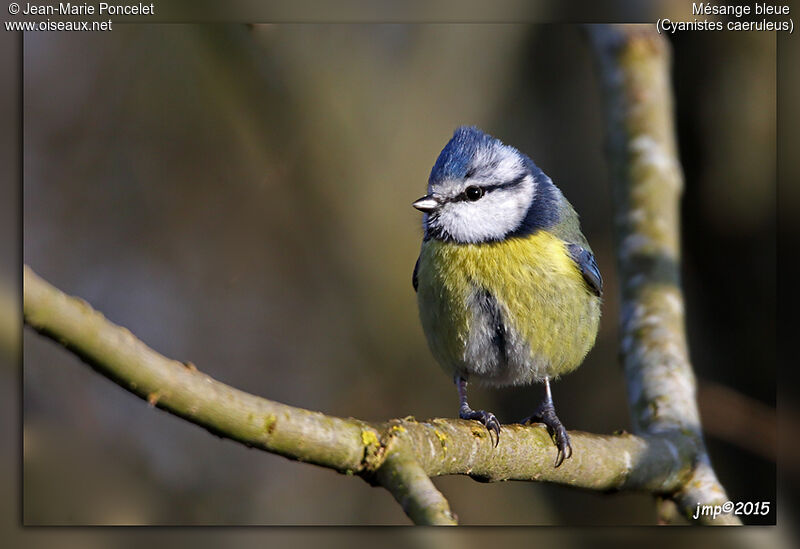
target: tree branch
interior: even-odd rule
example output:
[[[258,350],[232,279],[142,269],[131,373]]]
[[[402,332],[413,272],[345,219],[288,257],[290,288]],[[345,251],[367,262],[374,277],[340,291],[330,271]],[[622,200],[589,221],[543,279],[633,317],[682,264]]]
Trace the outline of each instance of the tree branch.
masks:
[[[691,471],[694,443],[677,433],[638,437],[627,433],[611,436],[572,432],[573,457],[554,469],[555,448],[544,426],[504,425],[500,445],[494,448],[485,428],[476,422],[439,419],[421,422],[409,418],[374,424],[354,419],[343,419],[270,401],[228,386],[200,372],[194,365],[166,358],[136,339],[129,331],[110,322],[81,299],[64,295],[25,266],[23,309],[26,324],[69,349],[98,372],[156,406],[221,436],[279,455],[360,476],[371,483],[386,486],[416,523],[451,523],[455,520],[446,501],[430,482],[420,478],[460,473],[485,482],[507,480],[549,481],[595,491],[636,490],[669,495],[680,488]]]
[[[619,269],[622,287],[621,347],[635,432],[610,436],[572,432],[573,457],[554,469],[555,446],[543,426],[504,425],[499,447],[494,448],[485,428],[476,422],[436,419],[420,423],[408,417],[379,424],[335,417],[270,401],[225,385],[198,371],[194,365],[165,358],[145,345],[124,328],[112,324],[82,300],[64,294],[24,267],[24,322],[78,355],[98,372],[156,406],[203,427],[217,435],[293,459],[356,475],[391,492],[412,520],[419,524],[455,524],[455,517],[443,495],[435,487],[429,477],[458,473],[482,481],[517,480],[547,481],[593,490],[643,490],[662,498],[661,519],[672,522],[675,508],[690,518],[697,505],[722,504],[727,498],[711,467],[704,444],[695,398],[695,381],[687,351],[679,275],[679,241],[678,208],[682,177],[675,150],[668,74],[669,56],[666,44],[648,26],[594,27],[589,31],[597,57],[607,103],[610,163],[615,198]],[[720,515],[713,521],[704,514],[700,522],[736,524],[736,517]]]
[[[696,445],[696,464],[689,481],[675,493],[674,499],[683,514],[691,518],[697,505],[720,505],[728,499],[711,466],[704,444],[696,400],[696,381],[689,359],[684,327],[684,308],[679,271],[680,250],[679,207],[683,178],[676,150],[669,72],[671,59],[668,44],[650,25],[591,25],[589,31],[606,100],[608,151],[614,196],[618,267],[622,286],[621,347],[634,429],[639,434],[682,433]],[[701,521],[716,524],[740,524],[734,515],[720,515],[714,520],[701,516]]]
[[[457,519],[451,511],[448,502],[432,483],[431,479],[408,449],[401,446],[388,454],[386,459],[375,475],[378,482],[393,494],[411,520],[417,524],[440,525],[457,525]]]

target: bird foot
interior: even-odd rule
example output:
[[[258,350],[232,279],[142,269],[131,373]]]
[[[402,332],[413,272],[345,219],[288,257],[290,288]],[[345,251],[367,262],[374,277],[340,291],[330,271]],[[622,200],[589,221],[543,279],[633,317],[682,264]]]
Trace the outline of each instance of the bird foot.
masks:
[[[564,459],[572,457],[572,449],[570,439],[567,431],[556,414],[552,402],[544,401],[532,415],[520,421],[521,425],[535,422],[544,424],[553,438],[558,451],[553,467],[558,467],[563,463]]]
[[[462,408],[459,413],[459,418],[467,420],[476,420],[480,422],[486,427],[490,434],[490,439],[492,439],[493,445],[495,447],[499,444],[500,428],[501,430],[500,423],[493,413],[482,410],[478,410],[476,411],[469,408]]]

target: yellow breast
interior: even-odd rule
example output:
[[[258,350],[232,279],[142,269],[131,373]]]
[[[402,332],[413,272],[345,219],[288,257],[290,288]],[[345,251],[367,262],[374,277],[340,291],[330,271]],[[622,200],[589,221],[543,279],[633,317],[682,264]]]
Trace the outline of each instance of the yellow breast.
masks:
[[[418,300],[422,324],[433,354],[444,367],[454,373],[464,372],[497,384],[525,383],[565,374],[578,366],[594,343],[600,318],[600,299],[590,292],[577,266],[568,253],[564,242],[545,230],[531,235],[499,242],[467,245],[430,240],[423,243],[418,269]],[[474,356],[466,356],[469,337],[476,337],[470,326],[476,316],[474,294],[483,290],[489,292],[497,302],[511,339],[519,344],[515,356],[510,356],[508,363],[494,368],[501,371],[486,371]]]

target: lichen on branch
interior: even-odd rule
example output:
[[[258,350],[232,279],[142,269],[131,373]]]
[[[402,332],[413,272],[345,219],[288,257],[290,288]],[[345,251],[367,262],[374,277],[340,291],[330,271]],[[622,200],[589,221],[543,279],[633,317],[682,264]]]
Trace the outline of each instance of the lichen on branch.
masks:
[[[555,448],[544,426],[505,425],[500,443],[495,449],[485,428],[476,422],[453,419],[417,421],[408,417],[375,424],[351,418],[345,419],[271,401],[234,388],[212,378],[192,364],[166,358],[141,342],[128,329],[115,325],[81,299],[64,294],[24,266],[24,316],[26,324],[75,353],[98,372],[152,404],[223,437],[292,459],[330,468],[341,473],[358,475],[370,482],[389,489],[415,523],[449,523],[456,520],[445,499],[425,477],[456,474],[467,475],[481,481],[523,480],[552,482],[599,491],[634,490],[668,494],[680,488],[689,472],[695,449],[692,441],[680,436],[637,437],[631,434],[606,435],[572,432],[573,457],[557,469],[552,466]]]

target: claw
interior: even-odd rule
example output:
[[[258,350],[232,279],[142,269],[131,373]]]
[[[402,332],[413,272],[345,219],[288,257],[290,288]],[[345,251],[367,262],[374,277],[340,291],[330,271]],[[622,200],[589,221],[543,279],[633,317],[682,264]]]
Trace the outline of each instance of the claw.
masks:
[[[499,439],[501,427],[499,422],[493,413],[482,410],[475,411],[468,406],[466,391],[467,383],[466,378],[456,375],[454,380],[457,387],[460,401],[459,418],[467,420],[476,420],[482,423],[488,430],[495,448],[499,443]],[[491,434],[494,433],[494,438]]]
[[[482,423],[488,430],[494,446],[495,448],[499,443],[499,439],[501,427],[499,422],[493,413],[482,410],[475,411],[470,409],[471,410],[462,410],[459,414],[459,418],[467,420],[476,420]]]
[[[557,449],[557,454],[554,463],[555,468],[559,467],[565,459],[569,459],[572,455],[572,450],[570,438],[566,430],[555,412],[552,402],[546,401],[542,403],[534,414],[520,421],[521,425],[535,422],[544,424],[553,438]]]
[[[559,420],[556,425],[548,425],[548,428],[554,432],[555,443],[558,449],[556,458],[554,463],[554,467],[559,467],[563,462],[565,458],[569,458],[572,454],[572,450],[568,433]]]

